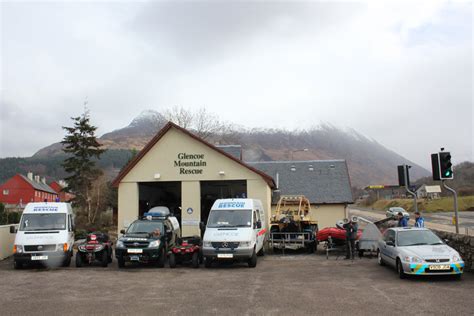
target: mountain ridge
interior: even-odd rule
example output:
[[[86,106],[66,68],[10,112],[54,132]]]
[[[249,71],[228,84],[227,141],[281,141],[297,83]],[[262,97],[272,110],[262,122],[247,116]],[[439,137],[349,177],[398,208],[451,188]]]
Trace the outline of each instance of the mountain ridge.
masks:
[[[428,176],[429,172],[425,169],[384,146],[375,140],[364,135],[351,128],[342,129],[327,123],[323,123],[317,128],[306,130],[291,131],[280,129],[234,129],[231,134],[224,137],[217,135],[211,136],[208,141],[215,144],[238,144],[242,146],[244,161],[302,160],[337,159],[343,159],[347,161],[352,182],[356,186],[361,187],[371,184],[397,184],[397,175],[396,166],[405,163],[413,166],[410,176],[414,179]],[[141,150],[156,133],[165,125],[167,121],[164,115],[154,110],[145,110],[132,120],[129,125],[104,134],[99,137],[99,142],[106,148],[110,150]],[[32,158],[45,158],[62,154],[60,142],[40,149]]]

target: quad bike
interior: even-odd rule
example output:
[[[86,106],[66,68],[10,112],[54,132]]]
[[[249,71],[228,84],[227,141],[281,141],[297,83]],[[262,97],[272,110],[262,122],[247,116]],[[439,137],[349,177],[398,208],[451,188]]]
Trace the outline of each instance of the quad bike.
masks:
[[[96,261],[99,261],[103,267],[107,267],[112,261],[112,247],[113,243],[109,240],[109,236],[105,233],[95,232],[87,235],[87,240],[83,243],[78,245],[78,250],[76,254],[76,267],[81,267],[85,264],[90,265]]]
[[[202,247],[201,238],[198,236],[193,236],[191,237],[186,237],[178,238],[176,244],[170,250],[168,256],[169,264],[170,268],[175,268],[178,263],[182,263],[191,262],[193,268],[198,268],[200,263],[202,262],[202,258],[201,247]]]

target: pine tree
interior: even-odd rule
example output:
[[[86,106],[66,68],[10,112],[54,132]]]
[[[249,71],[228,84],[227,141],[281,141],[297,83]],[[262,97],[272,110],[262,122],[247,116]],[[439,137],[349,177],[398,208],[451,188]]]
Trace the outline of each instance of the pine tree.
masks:
[[[73,205],[83,211],[87,214],[87,221],[89,224],[94,223],[98,209],[93,209],[92,200],[93,182],[102,175],[102,171],[95,166],[94,158],[99,159],[101,154],[106,150],[100,149],[101,145],[96,139],[95,132],[98,128],[90,124],[89,112],[86,109],[81,116],[71,118],[75,124],[71,127],[62,127],[67,131],[66,135],[62,141],[63,147],[63,151],[70,156],[61,164],[65,170],[70,176],[64,179],[68,182],[67,190],[75,195],[73,201]]]

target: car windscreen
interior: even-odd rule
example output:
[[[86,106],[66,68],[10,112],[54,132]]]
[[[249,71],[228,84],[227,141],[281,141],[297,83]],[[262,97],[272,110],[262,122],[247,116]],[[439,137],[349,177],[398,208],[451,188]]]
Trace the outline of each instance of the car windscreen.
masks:
[[[407,246],[428,245],[434,245],[443,244],[440,238],[432,232],[428,230],[416,230],[412,231],[398,231],[397,242],[398,246]]]
[[[136,221],[131,224],[127,230],[127,234],[128,234],[151,233],[157,229],[158,228],[162,234],[163,233],[164,233],[163,227],[163,223],[160,221]]]
[[[217,210],[211,211],[210,215],[209,215],[207,227],[215,228],[220,227],[251,227],[251,210],[234,210],[230,209],[228,210]]]
[[[66,229],[66,214],[62,213],[47,213],[43,214],[23,214],[20,225],[20,231],[30,231],[53,230],[62,230]]]

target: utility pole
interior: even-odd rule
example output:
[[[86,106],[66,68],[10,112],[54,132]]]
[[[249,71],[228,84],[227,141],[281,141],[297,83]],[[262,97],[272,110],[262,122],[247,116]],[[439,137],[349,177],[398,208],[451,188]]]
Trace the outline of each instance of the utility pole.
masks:
[[[453,193],[454,201],[454,205],[455,221],[455,225],[456,233],[459,234],[459,226],[458,209],[457,192],[453,189],[450,187],[446,185],[445,180],[442,180],[442,184],[444,188]]]

